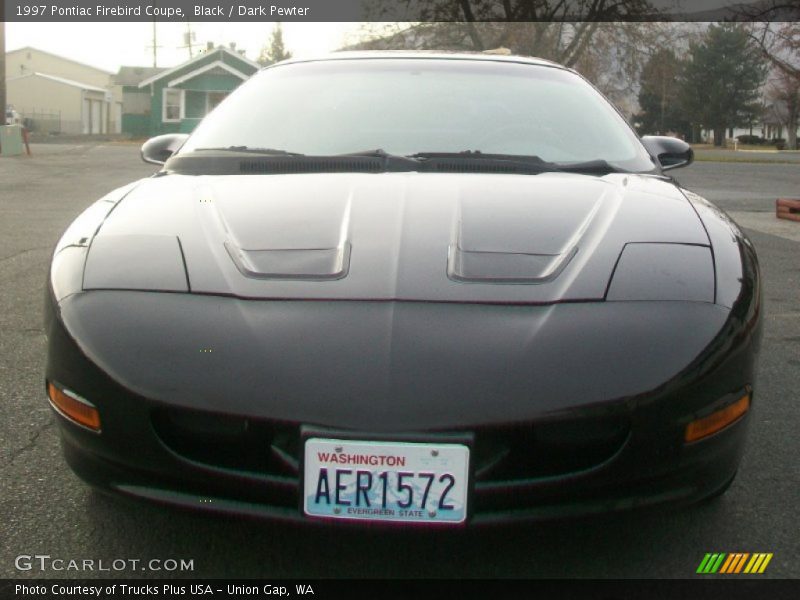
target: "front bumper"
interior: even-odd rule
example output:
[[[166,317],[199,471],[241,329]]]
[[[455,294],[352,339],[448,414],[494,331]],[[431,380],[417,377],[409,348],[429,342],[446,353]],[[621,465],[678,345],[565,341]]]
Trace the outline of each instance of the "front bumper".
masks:
[[[470,501],[472,514],[467,524],[476,526],[513,521],[543,520],[584,516],[641,508],[665,503],[683,505],[697,502],[724,487],[735,475],[743,451],[748,418],[745,417],[716,435],[685,450],[676,462],[667,457],[659,464],[649,463],[638,470],[632,467],[634,446],[628,447],[609,464],[591,472],[535,480],[500,482],[477,482]],[[91,485],[127,496],[190,509],[313,524],[327,523],[305,517],[299,506],[299,479],[261,476],[247,476],[206,468],[183,461],[174,456],[165,456],[158,470],[141,469],[88,450],[84,432],[65,422],[61,428],[64,454],[73,471]]]
[[[759,329],[751,311],[740,309],[713,326],[717,333],[682,370],[640,393],[612,396],[611,400],[533,407],[514,402],[496,413],[434,410],[398,421],[395,411],[371,412],[362,424],[350,417],[348,430],[381,431],[400,440],[409,432],[434,438],[443,431],[475,435],[475,471],[469,523],[474,525],[520,519],[545,519],[602,513],[668,502],[690,504],[721,489],[735,474],[744,446],[748,415],[707,439],[686,445],[682,439],[687,422],[723,404],[752,384]],[[167,400],[168,390],[146,395],[123,384],[87,355],[96,351],[95,341],[76,343],[65,322],[80,315],[75,306],[52,313],[48,323],[49,347],[47,379],[79,392],[98,406],[103,420],[103,433],[93,434],[59,417],[65,454],[74,471],[91,484],[130,496],[191,508],[308,522],[300,509],[300,480],[291,463],[301,461],[300,428],[305,424],[343,429],[341,413],[334,419],[323,405],[318,406],[318,418],[310,419],[307,406],[297,408],[298,418],[271,418],[260,409],[244,412],[241,403],[242,390],[258,389],[259,382],[237,380],[234,373],[221,379],[238,398],[218,394],[216,410],[210,411],[208,395],[200,397],[195,407],[185,390],[175,390],[176,402]],[[248,436],[231,443],[219,429],[204,440],[204,426],[191,430],[194,419],[248,421]],[[159,296],[197,303],[190,295],[91,293],[78,296],[117,300],[135,321],[138,310],[125,297],[140,301]],[[183,368],[170,364],[170,355],[151,356],[160,347],[172,348],[176,341],[155,339],[151,348],[126,344],[129,355],[148,353],[148,360],[162,360],[158,378]],[[249,324],[261,303],[240,303],[232,299],[204,298],[198,312],[231,303]],[[574,321],[592,313],[569,306],[535,308],[547,314],[547,327],[553,327],[554,311],[562,310],[572,328],[582,326]],[[491,464],[499,443],[512,456],[497,468]],[[97,309],[104,303],[83,303],[100,322],[109,323]],[[654,340],[674,315],[663,323],[651,322]],[[125,345],[125,330],[111,330],[110,337]],[[598,386],[597,373],[587,366],[582,375]],[[275,445],[283,456],[282,462],[265,457]],[[563,398],[581,387],[568,380]],[[694,304],[702,309],[708,318],[718,306]],[[175,431],[175,422],[187,424],[189,431]],[[141,317],[141,329],[152,325],[153,320]],[[522,455],[529,443],[530,457]],[[173,309],[168,318],[180,318]]]

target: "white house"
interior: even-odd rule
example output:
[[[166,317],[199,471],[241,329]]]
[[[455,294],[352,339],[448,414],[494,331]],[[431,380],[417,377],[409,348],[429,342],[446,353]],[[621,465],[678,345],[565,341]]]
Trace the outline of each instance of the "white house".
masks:
[[[120,89],[114,85],[111,72],[29,46],[6,52],[6,76],[7,102],[21,114],[25,123],[34,131],[80,134],[94,134],[117,133],[121,131],[122,99]]]

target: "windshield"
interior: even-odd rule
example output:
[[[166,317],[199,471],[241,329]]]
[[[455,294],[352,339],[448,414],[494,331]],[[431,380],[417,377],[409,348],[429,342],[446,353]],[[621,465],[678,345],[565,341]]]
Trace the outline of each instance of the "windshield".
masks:
[[[651,171],[654,165],[631,129],[602,96],[576,74],[560,69],[536,65],[487,61],[422,58],[418,59],[383,58],[379,59],[332,60],[284,65],[264,70],[239,88],[204,120],[181,150],[181,154],[208,149],[269,149],[308,155],[326,156],[378,150],[402,156],[431,152],[458,153],[467,151],[501,155],[535,156],[545,161],[563,164],[602,160],[619,169],[630,171]]]

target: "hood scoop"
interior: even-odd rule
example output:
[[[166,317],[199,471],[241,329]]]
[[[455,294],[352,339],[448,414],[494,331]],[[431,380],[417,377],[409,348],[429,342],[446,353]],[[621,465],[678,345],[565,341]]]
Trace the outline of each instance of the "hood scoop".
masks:
[[[337,248],[321,249],[246,250],[238,247],[228,239],[225,243],[225,248],[241,273],[249,278],[264,279],[276,278],[285,279],[339,279],[346,276],[349,265],[350,245],[346,242]]]
[[[469,252],[454,245],[449,248],[448,265],[448,275],[452,280],[466,282],[505,283],[543,283],[554,280],[577,252],[577,246],[562,254],[554,255],[496,252]]]
[[[570,197],[535,197],[519,192],[486,203],[487,190],[474,190],[461,199],[459,219],[454,238],[448,249],[448,276],[453,281],[479,283],[512,283],[535,284],[550,282],[557,277],[579,250],[580,241],[602,205],[602,195],[577,193]]]
[[[225,230],[224,247],[239,271],[248,278],[261,279],[306,279],[317,280],[340,279],[347,275],[350,261],[350,244],[348,238],[351,202],[349,195],[339,195],[332,198],[321,195],[314,197],[288,189],[284,193],[267,198],[261,197],[249,200],[230,196],[216,201],[217,212]]]

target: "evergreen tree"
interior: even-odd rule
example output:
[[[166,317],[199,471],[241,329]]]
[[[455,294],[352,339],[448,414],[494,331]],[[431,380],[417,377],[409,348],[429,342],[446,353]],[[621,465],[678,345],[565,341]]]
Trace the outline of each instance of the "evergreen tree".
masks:
[[[687,138],[690,132],[689,122],[680,103],[676,87],[676,83],[681,77],[683,65],[671,49],[663,49],[656,52],[644,66],[640,80],[641,86],[638,98],[641,111],[636,117],[641,134],[657,134],[664,135],[668,132],[681,133]]]
[[[280,22],[278,22],[273,29],[269,43],[263,47],[257,61],[261,65],[265,66],[288,59],[292,57],[292,53],[287,50],[284,45],[282,29]]]
[[[710,26],[702,42],[691,46],[689,60],[684,71],[681,98],[686,115],[695,127],[699,126],[713,131],[715,146],[724,146],[726,128],[751,123],[761,111],[761,88],[767,72],[766,61],[742,25],[730,23]]]

